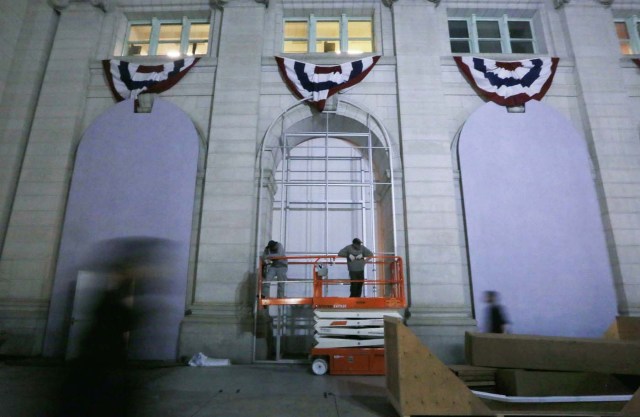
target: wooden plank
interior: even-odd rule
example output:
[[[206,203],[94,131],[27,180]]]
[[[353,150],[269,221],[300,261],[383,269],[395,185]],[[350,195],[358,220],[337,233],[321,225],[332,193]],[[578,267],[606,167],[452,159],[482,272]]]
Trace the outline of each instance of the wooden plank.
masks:
[[[640,340],[640,317],[634,317],[618,316],[605,333],[604,337],[609,339],[630,340]]]
[[[631,400],[626,404],[621,413],[621,416],[626,417],[636,417],[640,416],[640,388],[635,393]]]
[[[595,339],[498,334],[465,333],[465,350],[467,362],[472,365],[500,368],[509,368],[539,370],[597,372],[609,374],[640,375],[640,341],[626,341],[606,339]]]
[[[385,347],[386,380],[388,395],[391,402],[401,416],[418,415],[459,416],[491,416],[495,415],[466,386],[453,372],[428,350],[414,334],[399,319],[385,318]]]
[[[550,396],[584,396],[607,395],[632,395],[638,387],[637,383],[627,385],[624,381],[614,375],[586,372],[533,371],[520,369],[499,369],[496,373],[496,391],[507,396],[545,397]]]

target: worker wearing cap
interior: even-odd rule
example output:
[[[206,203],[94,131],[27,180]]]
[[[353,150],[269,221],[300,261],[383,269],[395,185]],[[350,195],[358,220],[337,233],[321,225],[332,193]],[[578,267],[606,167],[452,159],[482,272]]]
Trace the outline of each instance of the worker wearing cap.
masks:
[[[351,280],[350,289],[350,297],[361,297],[363,285],[366,259],[374,255],[369,249],[364,246],[359,238],[354,238],[351,245],[346,246],[338,252],[338,256],[346,258],[349,272],[349,276]]]
[[[268,291],[263,292],[267,297],[269,294],[268,290],[269,286],[268,282],[276,279],[279,281],[277,285],[277,298],[284,298],[284,283],[287,279],[288,262],[287,259],[278,259],[286,256],[284,247],[281,243],[271,240],[270,240],[264,250],[262,257],[262,261],[265,267],[264,281],[265,285],[264,289]]]

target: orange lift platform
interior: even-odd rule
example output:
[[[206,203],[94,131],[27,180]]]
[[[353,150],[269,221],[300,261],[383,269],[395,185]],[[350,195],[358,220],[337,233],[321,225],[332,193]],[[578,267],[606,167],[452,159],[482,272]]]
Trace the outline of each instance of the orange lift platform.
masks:
[[[280,305],[311,305],[314,313],[314,339],[315,344],[310,353],[312,371],[317,375],[328,373],[332,375],[384,375],[384,317],[403,318],[406,301],[402,258],[397,256],[372,256],[367,262],[371,279],[367,276],[363,282],[363,297],[351,297],[345,296],[352,281],[348,278],[331,278],[335,271],[346,275],[347,270],[345,261],[335,256],[310,255],[286,257],[290,265],[307,265],[312,270],[312,293],[307,296],[274,298],[262,293],[263,289],[262,270],[259,268],[258,289],[258,297],[262,308]],[[283,283],[272,281],[268,284],[287,284],[288,280]]]

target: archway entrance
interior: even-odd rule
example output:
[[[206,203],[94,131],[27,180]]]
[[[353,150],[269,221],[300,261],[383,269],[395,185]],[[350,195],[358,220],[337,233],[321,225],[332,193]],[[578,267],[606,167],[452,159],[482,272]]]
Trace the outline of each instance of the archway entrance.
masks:
[[[257,251],[259,257],[269,239],[280,242],[285,246],[287,256],[334,255],[356,237],[360,238],[369,249],[378,255],[396,255],[396,245],[393,188],[393,160],[387,134],[379,122],[368,113],[347,102],[341,102],[336,110],[322,113],[311,113],[304,104],[299,104],[285,112],[272,125],[266,134],[260,156],[260,188]],[[313,313],[310,306],[292,305],[271,306],[265,310],[256,309],[256,323],[254,360],[288,361],[306,358],[313,344]],[[284,297],[309,297],[312,292],[312,271],[308,266],[290,262]],[[346,273],[344,265],[328,265],[328,273]],[[370,264],[365,272],[365,278],[374,279],[379,272]],[[376,296],[377,286],[365,286],[363,296]],[[348,296],[348,288],[332,288],[336,296]]]

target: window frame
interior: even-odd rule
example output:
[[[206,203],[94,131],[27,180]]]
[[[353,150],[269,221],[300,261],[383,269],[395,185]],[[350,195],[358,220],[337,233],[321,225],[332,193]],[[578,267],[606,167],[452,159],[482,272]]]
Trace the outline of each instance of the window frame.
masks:
[[[470,53],[475,54],[514,54],[512,51],[512,41],[530,41],[533,49],[531,53],[522,53],[516,52],[515,54],[537,54],[539,50],[535,29],[534,20],[531,18],[510,18],[506,13],[499,17],[478,17],[475,13],[468,17],[449,17],[446,21],[466,21],[469,35],[469,38],[452,38],[449,33],[449,45],[451,50],[451,41],[458,41],[467,40],[470,48]],[[479,38],[477,22],[497,22],[500,34],[500,39],[496,38]],[[531,31],[531,38],[511,38],[509,30],[509,22],[527,22]],[[482,40],[496,41],[500,40],[501,52],[481,52],[479,44]],[[450,52],[454,54],[466,52]]]
[[[198,55],[204,56],[209,54],[211,42],[211,34],[212,24],[210,19],[198,18],[191,18],[184,16],[180,19],[167,19],[155,17],[148,19],[132,19],[127,22],[127,28],[123,45],[122,56],[146,56],[144,55],[131,55],[128,53],[131,45],[144,43],[149,45],[148,56],[169,56],[167,55],[157,55],[158,46],[164,43],[175,43],[173,42],[163,42],[159,39],[161,24],[182,24],[180,39],[180,57],[189,56],[188,52],[189,46],[192,40],[189,37],[192,24],[209,24],[209,32],[207,40],[207,53]],[[151,26],[151,30],[150,37],[148,42],[131,42],[129,39],[132,26]]]
[[[289,53],[293,54],[301,52],[285,52],[285,45],[287,41],[301,41],[303,40],[307,42],[307,51],[301,53],[312,53],[325,54],[333,52],[321,52],[317,51],[316,45],[319,40],[338,41],[339,46],[339,50],[332,53],[348,53],[349,40],[358,41],[369,40],[371,43],[371,52],[361,52],[364,53],[370,53],[375,51],[373,18],[360,16],[347,16],[344,12],[339,16],[317,16],[313,13],[306,17],[290,17],[283,18],[283,32],[281,48],[283,53]],[[317,36],[317,22],[329,22],[334,21],[339,22],[339,38],[322,38]],[[307,38],[301,38],[295,37],[287,38],[284,34],[284,28],[288,22],[306,22],[308,29]],[[349,22],[367,22],[371,23],[371,37],[349,37],[348,28]]]
[[[616,23],[625,23],[627,32],[629,34],[629,38],[628,43],[632,52],[631,54],[624,54],[620,47],[622,44],[623,39],[617,36],[617,29],[616,32],[616,38],[618,41],[618,46],[619,46],[621,55],[625,56],[636,55],[640,54],[640,15],[633,15],[627,18],[622,18],[614,19],[614,28]]]

